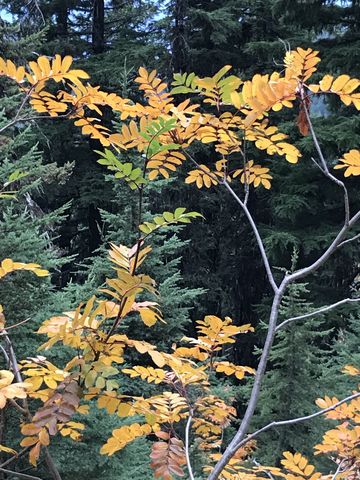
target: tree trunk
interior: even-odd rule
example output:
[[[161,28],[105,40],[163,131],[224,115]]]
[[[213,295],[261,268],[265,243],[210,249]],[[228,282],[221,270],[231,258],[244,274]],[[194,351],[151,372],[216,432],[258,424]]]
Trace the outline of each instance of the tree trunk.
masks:
[[[68,33],[68,0],[60,0],[58,3],[56,10],[56,17],[57,29],[58,35],[64,38],[67,37]]]
[[[105,48],[105,42],[104,13],[104,0],[93,0],[93,6],[92,29],[92,40],[93,52],[96,54],[104,52]]]
[[[186,22],[188,5],[187,4],[187,0],[174,0],[173,9],[174,22],[172,38],[172,66],[174,72],[185,72],[188,68],[188,46],[186,38]]]

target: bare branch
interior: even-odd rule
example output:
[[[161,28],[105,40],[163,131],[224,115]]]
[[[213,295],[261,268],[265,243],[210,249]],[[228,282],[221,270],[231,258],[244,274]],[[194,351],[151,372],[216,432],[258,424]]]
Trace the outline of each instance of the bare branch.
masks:
[[[324,156],[315,132],[306,103],[304,97],[304,91],[303,88],[301,92],[302,98],[302,104],[313,141],[319,157],[324,175],[328,177],[332,181],[343,189],[344,197],[345,221],[345,225],[349,224],[350,216],[350,209],[348,192],[346,187],[344,183],[333,175],[329,170],[327,163]]]
[[[260,393],[260,389],[265,372],[271,349],[274,339],[280,303],[287,285],[284,279],[278,290],[275,294],[271,310],[267,335],[258,367],[256,371],[255,377],[248,405],[241,423],[240,427],[218,462],[209,476],[207,480],[216,480],[225,466],[234,455],[243,441],[248,429],[256,407]]]
[[[8,465],[16,460],[17,460],[27,452],[31,447],[32,446],[28,446],[26,447],[18,453],[12,457],[8,459],[0,465],[0,468],[2,468]]]
[[[26,319],[21,321],[17,323],[6,327],[6,329],[7,331],[11,329],[15,328],[21,325],[26,323],[32,319],[28,318]],[[0,332],[0,337],[1,335],[1,330]]]
[[[359,239],[360,239],[360,233],[356,235],[355,236],[341,242],[337,247],[338,248],[339,248],[345,245],[346,244],[350,243]]]
[[[360,302],[360,298],[347,298],[327,306],[321,307],[321,308],[305,314],[294,317],[292,317],[286,320],[281,323],[276,327],[276,331],[280,330],[282,328],[292,322],[312,317],[316,316],[320,314],[325,313],[341,305],[348,303],[355,303]]]
[[[2,345],[0,345],[0,349],[2,352],[4,356],[7,366],[11,365],[10,364],[10,359],[6,351]]]
[[[327,261],[330,256],[335,252],[345,236],[348,231],[360,218],[360,210],[349,220],[349,223],[344,225],[333,241],[323,254],[312,264],[299,270],[288,276],[288,283],[292,283],[314,272]]]
[[[26,480],[43,480],[39,477],[36,477],[31,475],[25,474],[15,471],[8,470],[0,467],[0,471],[5,473],[10,476],[22,478]]]
[[[9,398],[8,400],[15,408],[21,412],[21,414],[26,416],[27,414],[27,410],[26,410],[22,407],[13,399]]]
[[[342,404],[350,401],[360,397],[360,392],[358,392],[341,400],[331,406],[321,410],[309,415],[286,420],[278,421],[274,421],[257,430],[253,433],[249,435],[241,441],[237,443],[236,448],[234,453],[240,448],[248,442],[259,436],[262,433],[266,431],[275,427],[291,425],[304,422],[315,418],[335,409]],[[208,478],[216,478],[221,473],[222,467],[215,477],[212,477],[212,473]],[[223,466],[227,465],[225,463]],[[213,473],[215,469],[211,472]]]
[[[337,476],[341,473],[342,473],[342,471],[343,461],[339,463],[335,472],[332,478],[332,480],[336,480]]]
[[[60,119],[67,118],[75,112],[71,111],[64,115],[59,115],[55,117],[42,115],[29,116],[25,117],[17,118],[16,117],[7,124],[4,126],[0,128],[0,133],[4,132],[6,130],[12,126],[18,123],[24,122],[25,123],[30,122],[36,120],[55,120]]]
[[[189,442],[190,430],[192,419],[192,414],[193,413],[189,412],[189,416],[186,424],[185,435],[185,451],[187,466],[190,479],[190,480],[194,480],[193,470],[192,469],[190,457],[189,448]]]
[[[250,224],[255,235],[262,258],[266,271],[269,281],[275,293],[278,292],[279,288],[276,283],[274,279],[270,264],[267,256],[263,242],[255,222],[249,210],[246,205],[238,196],[230,186],[226,180],[224,180],[223,184],[241,207],[245,214]]]

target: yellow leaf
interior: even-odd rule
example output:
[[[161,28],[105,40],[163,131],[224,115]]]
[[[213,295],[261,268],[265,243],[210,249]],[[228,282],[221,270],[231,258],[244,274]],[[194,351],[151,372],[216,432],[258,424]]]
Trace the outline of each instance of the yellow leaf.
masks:
[[[61,68],[61,72],[63,73],[67,73],[71,65],[73,60],[71,56],[67,56],[63,58]]]
[[[17,454],[16,450],[13,449],[0,444],[0,451],[3,451],[7,453],[10,453],[17,456]]]
[[[157,366],[161,368],[162,367],[165,365],[165,361],[161,353],[154,350],[148,352],[151,357],[153,361]]]
[[[129,414],[132,408],[131,404],[125,403],[120,403],[118,407],[117,412],[119,417],[127,417]]]
[[[347,75],[341,75],[337,78],[336,78],[331,87],[331,90],[335,92],[342,90],[350,79],[351,78]]]

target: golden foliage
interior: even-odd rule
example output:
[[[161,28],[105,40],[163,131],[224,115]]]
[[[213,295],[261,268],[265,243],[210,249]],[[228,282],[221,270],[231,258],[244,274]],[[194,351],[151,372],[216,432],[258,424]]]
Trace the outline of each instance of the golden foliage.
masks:
[[[189,159],[186,148],[195,141],[211,145],[217,155],[229,162],[226,171],[203,164],[190,171],[186,179],[186,183],[195,183],[198,188],[219,185],[221,178],[231,180],[227,175],[227,171],[235,171],[245,183],[244,164],[250,164],[247,158],[240,166],[234,154],[240,152],[243,156],[245,141],[253,142],[258,149],[272,155],[284,156],[290,163],[296,163],[301,156],[297,148],[286,141],[287,137],[270,124],[268,117],[270,112],[293,107],[296,101],[300,103],[299,127],[303,133],[307,133],[304,108],[309,109],[311,97],[318,94],[337,94],[343,103],[360,108],[359,80],[343,74],[336,78],[326,75],[317,85],[307,83],[315,71],[320,60],[318,51],[299,48],[286,53],[284,60],[285,70],[267,75],[256,74],[251,80],[245,81],[229,73],[231,66],[226,65],[211,77],[201,78],[192,73],[174,76],[172,92],[154,70],[150,72],[141,67],[135,81],[144,98],[144,103],[134,103],[117,95],[102,91],[99,87],[83,83],[89,76],[81,70],[72,69],[72,58],[56,56],[52,61],[43,56],[26,66],[17,67],[12,61],[0,59],[0,74],[12,79],[28,97],[31,105],[40,115],[71,117],[82,133],[100,141],[103,146],[127,150],[135,149],[144,156],[144,170],[149,180],[154,180],[160,175],[167,178]],[[248,184],[270,188],[271,173],[260,163],[251,174]],[[102,122],[103,111],[107,108],[119,113],[123,123],[119,132],[114,132]],[[176,104],[175,99],[178,94],[197,95],[202,104],[190,103],[190,97]],[[45,89],[50,80],[65,87],[51,93]],[[350,159],[346,175],[357,174],[356,159]],[[129,180],[124,172],[116,171],[117,177]],[[146,179],[141,178],[134,188],[141,187]],[[134,175],[141,173],[134,168]],[[346,155],[343,164],[347,165]]]
[[[235,365],[233,363],[225,361],[220,361],[222,362],[214,362],[214,367],[217,373],[223,373],[228,376],[233,375],[238,379],[241,380],[243,379],[246,373],[252,374],[256,373],[254,369],[250,367]]]
[[[111,244],[109,254],[115,273],[96,294],[73,310],[46,320],[37,332],[48,337],[41,348],[46,350],[59,343],[72,349],[75,356],[61,369],[42,356],[21,361],[21,369],[28,379],[26,383],[13,383],[14,375],[8,371],[0,371],[0,409],[16,398],[36,399],[41,405],[22,428],[22,447],[30,447],[30,462],[35,465],[44,446],[48,446],[52,436],[58,433],[79,441],[84,425],[73,420],[75,413],[86,414],[91,400],[106,412],[130,420],[114,431],[101,450],[101,454],[112,455],[140,436],[156,435],[159,441],[153,443],[151,456],[155,477],[171,480],[174,476],[184,476],[185,455],[183,441],[174,434],[190,419],[192,431],[211,461],[218,461],[220,453],[211,453],[221,448],[224,431],[237,415],[231,401],[212,394],[213,377],[223,374],[242,380],[246,374],[255,374],[254,369],[223,360],[224,346],[233,344],[237,335],[253,331],[252,325],[235,326],[231,319],[208,315],[196,324],[197,338],[183,338],[190,346],[174,345],[172,353],[162,352],[146,341],[128,338],[123,329],[130,318],[139,318],[148,328],[163,320],[158,303],[153,301],[157,294],[155,281],[138,270],[152,249],[144,246],[144,241],[152,232],[169,224],[188,223],[200,214],[179,208],[173,212],[165,212],[140,225],[139,241],[131,248]],[[186,162],[195,165],[185,178],[186,183],[208,188],[230,182],[237,178],[247,186],[270,188],[272,177],[268,167],[247,158],[246,147],[250,141],[261,154],[283,157],[290,163],[297,163],[302,153],[271,123],[278,110],[300,106],[298,125],[302,134],[308,133],[307,115],[313,95],[336,94],[345,105],[360,108],[359,80],[343,74],[335,78],[327,74],[318,84],[307,84],[320,60],[317,50],[298,48],[286,54],[283,71],[265,75],[258,74],[246,82],[229,73],[231,67],[226,65],[211,77],[201,78],[192,73],[175,75],[172,90],[158,76],[156,70],[149,72],[141,67],[135,80],[143,98],[138,104],[84,82],[88,77],[86,72],[72,68],[72,58],[56,56],[51,60],[43,56],[25,66],[17,66],[10,60],[0,59],[0,73],[17,84],[23,98],[16,120],[28,100],[37,117],[69,117],[81,131],[106,147],[99,162],[140,192],[148,182],[161,176],[166,179]],[[328,411],[326,417],[339,423],[325,434],[322,442],[315,447],[315,453],[329,455],[347,468],[337,476],[353,480],[359,473],[359,398]],[[250,442],[236,454],[222,473],[222,478],[248,480],[277,477],[293,480],[320,480],[321,474],[299,453],[285,452],[281,468],[261,466],[250,468],[243,465],[255,446]],[[167,391],[147,398],[120,394],[122,374],[156,384],[166,384]],[[37,264],[25,264],[6,259],[0,265],[0,278],[16,270],[28,270],[41,277],[49,274]],[[351,149],[334,169],[345,168],[345,176],[360,175],[360,152]],[[187,148],[197,142],[204,144],[216,161],[198,164]],[[130,162],[122,163],[117,157],[120,151],[136,150],[143,159],[143,165],[134,167]],[[145,355],[155,365],[132,365],[128,363],[128,348]],[[122,122],[120,130],[115,133],[103,119],[105,111],[117,112]],[[327,397],[316,402],[322,408],[331,407],[338,399]],[[189,98],[176,102],[178,94],[196,94],[196,104]],[[358,369],[349,365],[344,368],[349,375],[359,375]],[[1,329],[4,325],[2,310],[0,305]]]
[[[28,384],[23,382],[13,383],[14,378],[14,374],[7,370],[0,370],[0,409],[2,409],[6,406],[7,400],[12,399],[18,398],[23,399],[27,397],[27,390]]]
[[[215,177],[222,175],[218,172],[211,172],[209,168],[205,165],[199,165],[199,168],[189,171],[188,176],[184,182],[188,184],[195,183],[198,188],[202,188],[205,185],[208,189],[213,185],[217,185],[219,180]]]
[[[356,89],[360,86],[360,80],[355,78],[351,78],[347,75],[341,75],[335,79],[330,75],[325,75],[322,80],[318,84],[309,86],[309,90],[314,93],[332,93],[337,94],[342,102],[347,106],[353,104],[357,110],[360,110],[360,93],[354,93]]]
[[[317,69],[316,66],[321,60],[318,56],[319,52],[313,50],[309,48],[305,50],[299,47],[295,50],[286,53],[284,61],[286,68],[285,73],[285,77],[290,79],[294,78],[303,82],[309,79],[312,75]]]
[[[346,153],[345,153],[343,157],[338,161],[343,162],[335,165],[334,169],[340,169],[345,168],[344,176],[347,177],[352,175],[356,176],[360,175],[360,151],[353,149]]]
[[[254,165],[254,161],[251,160],[245,164],[244,168],[236,170],[233,174],[233,178],[240,176],[241,183],[250,185],[253,184],[255,188],[262,184],[266,189],[270,189],[271,185],[270,181],[273,177],[268,173],[270,168],[265,168],[258,165]]]
[[[31,271],[37,276],[41,277],[50,275],[48,271],[41,268],[40,265],[34,263],[30,264],[15,262],[9,258],[5,258],[1,263],[0,268],[0,278],[1,278],[14,271],[21,270]]]
[[[112,431],[112,435],[107,441],[107,442],[101,449],[100,453],[109,455],[110,456],[116,452],[124,448],[127,444],[131,442],[135,439],[139,437],[149,435],[152,431],[152,427],[148,424],[141,425],[137,423],[128,426],[126,425]]]

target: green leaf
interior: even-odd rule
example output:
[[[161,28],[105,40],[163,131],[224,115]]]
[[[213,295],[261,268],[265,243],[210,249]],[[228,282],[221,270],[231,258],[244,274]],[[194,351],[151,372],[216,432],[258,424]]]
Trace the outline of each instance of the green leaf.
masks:
[[[155,216],[151,222],[145,222],[139,226],[140,231],[147,235],[151,234],[156,230],[164,226],[180,223],[191,223],[191,219],[198,217],[203,217],[200,213],[196,212],[186,212],[186,209],[182,207],[178,207],[173,213],[166,211],[160,216],[160,215]]]
[[[115,178],[124,179],[128,184],[131,189],[134,190],[140,186],[146,184],[147,182],[143,176],[142,171],[139,167],[134,168],[134,166],[129,162],[123,163],[119,161],[112,151],[111,151],[106,148],[104,152],[96,151],[101,157],[97,162],[102,165],[106,166],[109,171],[115,172]]]
[[[172,222],[174,219],[174,215],[172,213],[168,212],[164,212],[163,215],[164,219],[168,222]]]
[[[230,65],[226,65],[220,69],[213,77],[213,78],[217,83],[232,67]]]

